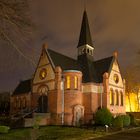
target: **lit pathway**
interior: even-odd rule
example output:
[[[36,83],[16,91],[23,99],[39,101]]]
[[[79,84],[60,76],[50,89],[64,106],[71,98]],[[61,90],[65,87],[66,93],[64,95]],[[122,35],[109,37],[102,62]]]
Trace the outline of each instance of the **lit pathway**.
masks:
[[[138,130],[127,131],[129,132],[124,132],[116,134],[110,135],[104,137],[92,139],[95,140],[140,140],[140,129],[136,129]]]

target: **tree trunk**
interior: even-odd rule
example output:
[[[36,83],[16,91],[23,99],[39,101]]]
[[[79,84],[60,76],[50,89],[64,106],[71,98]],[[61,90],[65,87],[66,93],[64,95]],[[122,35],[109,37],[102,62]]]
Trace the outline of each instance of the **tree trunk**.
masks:
[[[139,111],[140,110],[139,99],[138,94],[140,93],[137,93],[137,102],[138,106],[137,107],[137,111]]]
[[[131,103],[130,97],[130,93],[128,93],[128,97],[129,103],[130,112],[132,112]]]

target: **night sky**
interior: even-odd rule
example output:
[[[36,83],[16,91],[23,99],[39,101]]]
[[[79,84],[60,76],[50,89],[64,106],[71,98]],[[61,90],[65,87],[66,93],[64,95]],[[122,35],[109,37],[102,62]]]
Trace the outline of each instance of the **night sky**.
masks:
[[[19,82],[19,81],[24,80],[32,76],[36,66],[33,65],[30,60],[31,59],[37,63],[40,53],[42,44],[47,42],[49,48],[74,58],[76,58],[77,54],[76,46],[77,46],[80,30],[82,16],[84,9],[84,4],[83,0],[30,0],[30,9],[31,19],[35,25],[32,29],[32,35],[21,41],[21,39],[18,39],[18,35],[14,38],[18,47],[24,54],[28,59],[25,58],[16,51],[12,46],[8,45],[3,42],[0,42],[0,91],[10,91],[14,89]],[[138,72],[140,69],[140,0],[87,0],[86,6],[90,27],[93,43],[95,47],[94,54],[94,59],[96,60],[102,58],[107,57],[112,55],[113,51],[118,51],[119,55],[119,60],[122,71],[128,70],[128,68]]]

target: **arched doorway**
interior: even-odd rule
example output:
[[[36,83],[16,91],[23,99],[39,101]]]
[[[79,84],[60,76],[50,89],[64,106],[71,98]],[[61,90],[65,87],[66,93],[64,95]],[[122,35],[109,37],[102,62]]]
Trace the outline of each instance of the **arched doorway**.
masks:
[[[48,111],[48,96],[44,95],[41,95],[38,100],[38,112],[41,113],[47,113]]]
[[[38,91],[40,96],[39,95],[38,102],[38,112],[41,113],[47,113],[48,111],[48,86],[47,85],[43,85],[39,87]]]
[[[73,125],[79,125],[79,122],[80,124],[84,116],[84,107],[80,105],[76,105],[74,108],[74,115],[73,113],[74,116],[73,121]]]

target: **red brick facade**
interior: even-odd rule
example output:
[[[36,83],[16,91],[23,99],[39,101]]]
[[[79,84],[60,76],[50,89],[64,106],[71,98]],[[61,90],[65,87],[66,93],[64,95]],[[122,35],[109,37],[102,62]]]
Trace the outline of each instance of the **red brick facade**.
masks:
[[[79,123],[89,123],[93,118],[94,113],[96,112],[99,107],[106,107],[112,111],[113,109],[115,114],[120,113],[124,114],[125,110],[124,106],[114,106],[110,105],[109,88],[109,77],[107,72],[103,76],[103,82],[102,84],[90,83],[85,83],[87,84],[82,83],[82,74],[80,71],[72,70],[62,71],[61,67],[56,67],[55,70],[55,87],[53,90],[49,90],[47,93],[48,101],[48,111],[46,112],[48,115],[43,123],[48,124],[61,125],[62,123],[66,125],[76,125]],[[31,93],[11,97],[11,113],[13,114],[19,111],[23,108],[23,98],[27,99],[26,100],[26,108],[31,109],[37,108],[39,104],[38,105],[38,100],[41,94],[37,92]],[[99,87],[103,87],[103,93],[98,93],[91,90],[91,92],[87,91],[84,94],[84,87],[87,87],[85,86],[89,86],[93,88],[96,86]],[[19,102],[16,108],[16,101],[17,97],[21,103],[20,107],[18,106]],[[67,88],[67,77],[71,78],[70,79],[69,88]],[[40,83],[40,85],[48,84],[43,82],[44,83]],[[75,86],[75,81],[77,84],[76,89]],[[102,96],[102,104],[101,101],[101,94]],[[63,116],[63,111],[64,113],[64,118],[62,118]],[[77,78],[76,80],[73,78]],[[86,89],[90,90],[89,88]],[[64,83],[64,88],[63,86]]]

